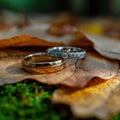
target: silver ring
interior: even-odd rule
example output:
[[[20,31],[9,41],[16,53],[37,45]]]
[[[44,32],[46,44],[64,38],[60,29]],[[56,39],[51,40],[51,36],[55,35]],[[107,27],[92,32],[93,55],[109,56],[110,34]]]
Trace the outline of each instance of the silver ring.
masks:
[[[85,57],[86,55],[86,51],[82,50],[81,48],[75,47],[53,47],[48,49],[47,50],[48,54],[52,57],[63,58],[76,58],[81,59]]]
[[[65,67],[65,63],[64,59],[57,58],[53,58],[48,55],[48,53],[44,52],[39,52],[41,53],[36,53],[30,54],[26,56],[22,59],[22,68],[27,71],[29,72],[44,73],[49,73],[58,71],[64,68]]]

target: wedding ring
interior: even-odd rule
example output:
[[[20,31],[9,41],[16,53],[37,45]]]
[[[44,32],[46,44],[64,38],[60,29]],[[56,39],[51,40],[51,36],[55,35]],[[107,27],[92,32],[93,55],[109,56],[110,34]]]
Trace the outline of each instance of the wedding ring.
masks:
[[[80,48],[76,47],[54,47],[47,49],[48,54],[52,57],[61,58],[74,58],[81,59],[85,57],[86,56],[86,52]]]
[[[63,69],[65,67],[65,63],[64,59],[57,58],[53,58],[49,56],[46,52],[42,52],[38,53],[30,54],[26,56],[22,59],[22,67],[25,71],[35,73],[43,73],[41,74],[45,73],[49,73],[56,72]]]

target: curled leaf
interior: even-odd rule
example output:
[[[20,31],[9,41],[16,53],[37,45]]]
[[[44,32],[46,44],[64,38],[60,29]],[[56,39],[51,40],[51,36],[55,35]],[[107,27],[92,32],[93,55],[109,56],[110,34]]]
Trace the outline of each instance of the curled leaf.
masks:
[[[95,50],[99,52],[101,54],[105,56],[113,59],[117,59],[120,60],[119,56],[120,52],[120,41],[117,39],[110,38],[101,36],[94,35],[86,33],[84,33],[85,35],[88,39],[89,40],[92,42],[93,42]],[[117,54],[119,55],[116,55]]]
[[[94,46],[95,49],[102,55],[109,58],[116,59],[120,60],[120,54],[115,52],[108,51],[104,50],[103,49],[98,47],[99,46]]]
[[[120,77],[119,76],[115,77],[106,81],[97,78],[92,80],[91,81],[89,86],[83,89],[79,90],[77,90],[69,88],[61,88],[55,91],[52,98],[53,102],[61,103],[65,104],[70,105],[72,111],[75,116],[81,118],[96,117],[100,119],[108,119],[110,111],[114,111],[113,110],[108,108],[109,109],[102,109],[107,106],[105,106],[110,97],[114,94],[113,91],[117,88],[120,83]],[[112,108],[116,107],[118,106],[113,106],[115,101],[111,101],[111,105],[109,104]],[[118,100],[116,97],[116,101],[118,101]],[[118,108],[120,108],[119,105]],[[120,102],[116,102],[118,103]],[[118,97],[119,99],[119,96]],[[119,110],[120,112],[120,109]]]
[[[63,82],[68,85],[74,87],[72,86],[80,87],[84,87],[92,78],[97,77],[104,79],[109,79],[116,75],[119,68],[118,62],[113,60],[111,60],[104,58],[98,54],[93,52],[87,52],[87,57],[86,55],[85,59],[81,60],[78,66],[77,67],[76,72],[74,72],[74,74],[65,80]]]
[[[0,40],[0,48],[9,47],[20,47],[35,46],[42,46],[47,47],[50,46],[48,47],[56,46],[60,46],[65,45],[63,43],[59,42],[51,42],[53,43],[44,40],[40,38],[33,37],[25,35],[20,35],[22,36],[19,36],[7,39]]]
[[[88,53],[87,57],[84,60],[80,61],[80,65],[79,62],[77,68],[75,71],[75,66],[74,64],[76,60],[72,59],[68,59],[66,62],[66,68],[65,68],[62,70],[54,73],[46,74],[34,74],[27,72],[25,72],[22,68],[22,63],[21,63],[23,56],[18,56],[20,55],[15,56],[11,56],[3,57],[0,58],[0,65],[1,63],[0,70],[1,71],[0,78],[0,84],[16,83],[22,80],[29,79],[33,79],[40,82],[47,84],[52,85],[60,84],[65,85],[72,87],[76,87],[80,88],[85,86],[93,77],[98,77],[106,79],[110,78],[116,75],[118,68],[118,63],[117,61],[113,61],[102,58],[102,57],[95,53]]]

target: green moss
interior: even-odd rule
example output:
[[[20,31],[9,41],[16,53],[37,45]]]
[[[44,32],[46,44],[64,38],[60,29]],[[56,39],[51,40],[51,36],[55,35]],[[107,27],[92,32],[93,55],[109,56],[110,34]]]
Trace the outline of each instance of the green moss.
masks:
[[[120,120],[120,114],[114,114],[113,116],[113,120]]]
[[[56,89],[57,88],[53,86],[49,87],[51,86],[42,85],[36,82],[26,81],[12,85],[10,85],[0,86],[0,120],[15,120],[13,119],[22,120],[30,119],[35,120],[57,120],[68,119],[72,120],[73,118],[68,107],[62,105],[53,104],[50,99],[54,89]]]

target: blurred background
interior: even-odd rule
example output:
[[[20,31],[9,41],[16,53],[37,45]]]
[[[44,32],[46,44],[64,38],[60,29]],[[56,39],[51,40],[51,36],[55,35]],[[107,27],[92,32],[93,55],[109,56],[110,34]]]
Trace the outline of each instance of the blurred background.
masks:
[[[76,14],[84,16],[107,16],[105,15],[109,16],[120,17],[120,0],[0,0],[0,8],[1,10],[5,9],[18,12],[32,13],[30,12],[37,13],[51,13],[64,11],[76,13]]]
[[[79,30],[85,32],[92,33],[100,35],[104,35],[109,37],[118,38],[120,39],[120,20],[117,18],[120,18],[120,0],[0,0],[0,32],[9,30],[7,34],[0,33],[0,37],[3,38],[9,38],[18,35],[24,34],[31,35],[37,37],[42,37],[45,39],[47,39],[43,37],[43,28],[45,29],[44,33],[45,33],[56,36],[60,36],[73,33],[77,30]],[[21,33],[20,31],[21,28]]]

